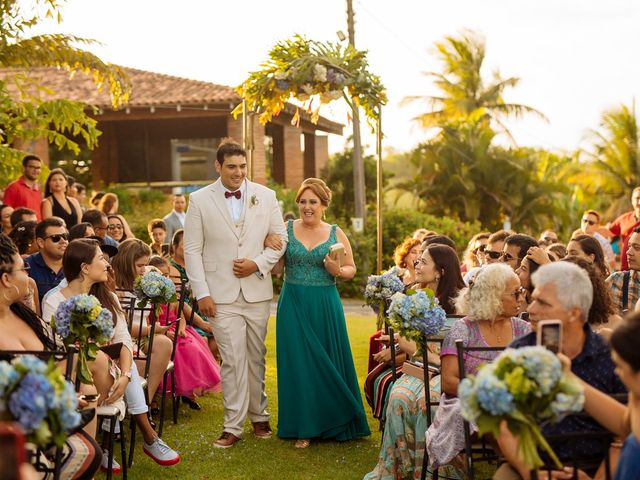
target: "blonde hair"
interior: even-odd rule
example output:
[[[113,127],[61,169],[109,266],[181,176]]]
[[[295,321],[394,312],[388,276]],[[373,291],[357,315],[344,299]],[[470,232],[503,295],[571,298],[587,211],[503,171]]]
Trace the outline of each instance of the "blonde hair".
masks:
[[[322,205],[328,207],[331,201],[332,196],[332,192],[323,180],[316,178],[306,178],[302,183],[296,195],[295,201],[298,203],[303,193],[308,189],[309,189],[319,198]]]
[[[503,263],[499,263],[483,266],[474,279],[470,282],[469,287],[461,290],[455,302],[457,310],[477,321],[485,320],[492,322],[503,312],[502,296],[505,292],[506,285],[510,280],[518,278],[512,268]]]

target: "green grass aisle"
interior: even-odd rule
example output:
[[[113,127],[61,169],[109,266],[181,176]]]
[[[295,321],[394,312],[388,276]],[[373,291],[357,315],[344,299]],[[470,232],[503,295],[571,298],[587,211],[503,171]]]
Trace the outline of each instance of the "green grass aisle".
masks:
[[[197,412],[181,405],[178,425],[166,424],[164,437],[169,444],[180,452],[183,461],[175,467],[163,468],[157,465],[142,453],[140,439],[137,443],[134,465],[129,472],[129,479],[194,479],[227,480],[346,479],[361,479],[375,464],[379,450],[380,438],[377,421],[370,416],[370,410],[365,404],[372,435],[364,439],[342,443],[333,442],[313,443],[309,449],[300,451],[293,448],[293,441],[284,441],[275,436],[268,440],[256,440],[251,433],[251,424],[246,422],[244,439],[231,449],[223,450],[214,448],[212,444],[222,431],[222,395],[208,395],[200,400],[204,410]],[[361,389],[366,375],[368,346],[368,339],[375,328],[375,316],[348,315],[347,322],[353,354]],[[267,371],[266,378],[272,426],[275,432],[277,424],[277,378],[275,352],[275,319],[271,317],[267,339]]]

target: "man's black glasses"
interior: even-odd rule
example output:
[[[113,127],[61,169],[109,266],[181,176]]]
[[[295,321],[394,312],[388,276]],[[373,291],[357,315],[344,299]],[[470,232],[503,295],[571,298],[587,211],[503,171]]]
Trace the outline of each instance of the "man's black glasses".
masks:
[[[54,243],[59,243],[62,239],[67,240],[68,240],[68,236],[67,232],[62,234],[55,234],[44,237],[44,240],[49,239]]]
[[[502,252],[498,251],[486,250],[486,248],[484,253],[492,259],[496,260],[500,258],[503,254]]]
[[[588,218],[582,218],[582,223],[586,223],[590,225],[595,225],[596,223],[596,221],[589,220]]]

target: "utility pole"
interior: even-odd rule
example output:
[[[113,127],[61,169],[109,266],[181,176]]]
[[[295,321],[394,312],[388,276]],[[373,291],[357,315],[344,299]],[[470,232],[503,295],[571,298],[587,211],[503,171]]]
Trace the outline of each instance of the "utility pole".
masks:
[[[365,181],[364,164],[362,153],[359,117],[359,108],[354,105],[352,121],[353,127],[353,154],[352,158],[353,164],[354,188],[355,217],[361,219],[364,226],[366,213]],[[352,0],[347,0],[347,13],[348,39],[351,46],[355,47],[354,13]]]

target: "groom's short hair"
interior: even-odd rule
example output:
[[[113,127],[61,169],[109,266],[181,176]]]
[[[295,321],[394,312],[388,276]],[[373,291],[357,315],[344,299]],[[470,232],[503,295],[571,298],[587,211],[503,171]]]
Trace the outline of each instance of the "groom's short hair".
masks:
[[[226,157],[239,155],[246,158],[246,152],[239,143],[235,142],[232,138],[228,137],[222,139],[221,144],[220,144],[216,153],[216,159],[221,166],[223,164]]]

